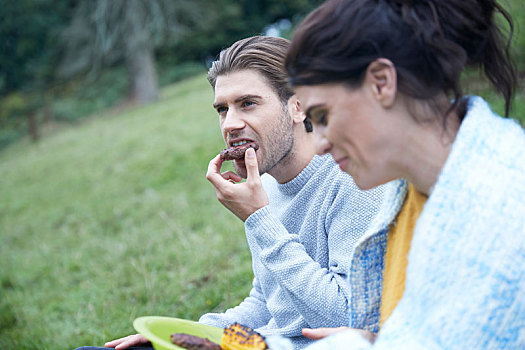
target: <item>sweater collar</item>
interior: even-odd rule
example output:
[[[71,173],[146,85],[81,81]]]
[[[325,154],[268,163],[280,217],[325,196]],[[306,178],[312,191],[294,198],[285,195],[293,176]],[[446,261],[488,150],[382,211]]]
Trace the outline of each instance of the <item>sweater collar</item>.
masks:
[[[277,183],[277,187],[280,192],[287,194],[294,194],[300,191],[304,186],[311,178],[315,173],[323,164],[331,159],[331,156],[328,155],[322,156],[315,155],[305,168],[293,179],[285,183],[281,184]]]
[[[450,152],[447,158],[435,184],[432,189],[429,198],[433,194],[436,188],[449,181],[456,179],[458,174],[456,169],[465,169],[467,160],[471,159],[470,155],[473,151],[478,152],[485,147],[486,142],[494,133],[493,129],[496,127],[495,122],[496,118],[487,102],[479,96],[469,96],[468,99],[467,111],[458,131]]]

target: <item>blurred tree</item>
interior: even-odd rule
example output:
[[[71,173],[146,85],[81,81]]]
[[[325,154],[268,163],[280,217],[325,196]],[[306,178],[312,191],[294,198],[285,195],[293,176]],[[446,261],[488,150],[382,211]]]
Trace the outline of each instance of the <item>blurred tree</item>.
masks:
[[[12,91],[21,90],[26,91],[32,91],[44,89],[52,83],[54,66],[60,50],[55,44],[62,28],[67,25],[72,1],[48,0],[24,0],[10,1],[0,0],[0,95],[5,95]]]
[[[49,107],[44,93],[55,81],[54,70],[55,62],[59,56],[59,48],[55,44],[63,27],[67,25],[69,15],[73,0],[28,0],[6,1],[0,0],[0,102],[1,109],[0,116],[0,147],[9,142],[16,135],[23,126],[25,120],[29,134],[33,140],[39,139],[37,117],[42,105]]]
[[[38,124],[52,119],[55,113],[57,95],[68,94],[84,85],[85,72],[94,83],[105,68],[122,64],[127,67],[130,99],[141,103],[155,99],[158,93],[154,58],[161,59],[165,69],[169,69],[171,77],[181,63],[192,61],[204,62],[216,56],[221,49],[243,37],[263,33],[265,26],[282,18],[293,19],[305,14],[322,0],[80,0],[20,0],[14,1],[0,0],[0,117],[0,148],[14,139],[24,125],[35,140],[38,136]],[[20,107],[12,108],[13,95],[24,102]],[[103,88],[115,90],[115,86],[105,84]]]
[[[129,99],[134,102],[141,103],[151,102],[158,97],[157,79],[154,61],[154,49],[166,41],[167,36],[172,40],[178,38],[193,27],[197,27],[201,19],[199,1],[183,0],[94,0],[90,1],[79,1],[70,24],[64,31],[62,38],[65,45],[65,54],[60,67],[60,74],[64,77],[70,77],[76,74],[87,71],[95,73],[104,66],[110,65],[123,60],[128,71]]]
[[[224,48],[230,45],[237,40],[252,35],[264,34],[264,28],[268,25],[283,19],[287,19],[294,23],[296,23],[309,12],[325,0],[238,0],[234,1],[228,0],[200,0],[204,20],[199,27],[182,35],[180,40],[168,42],[157,50],[159,56],[175,56],[179,59],[204,61],[214,57]]]
[[[154,61],[155,53],[172,62],[195,61],[203,61],[209,57],[217,54],[221,49],[242,37],[261,33],[265,26],[281,18],[292,18],[298,14],[304,14],[322,1],[318,0],[144,0],[92,0],[90,1],[79,1],[70,25],[64,32],[65,54],[60,70],[61,76],[70,77],[80,72],[90,71],[95,74],[100,68],[124,60],[128,71],[129,98],[139,103],[153,101],[157,96],[157,81]]]

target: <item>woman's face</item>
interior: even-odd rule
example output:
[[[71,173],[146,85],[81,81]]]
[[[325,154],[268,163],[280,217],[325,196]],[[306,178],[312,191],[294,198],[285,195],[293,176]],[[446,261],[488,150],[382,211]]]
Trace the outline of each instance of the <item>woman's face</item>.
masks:
[[[397,149],[393,140],[400,130],[393,117],[386,108],[379,103],[370,89],[363,87],[352,89],[340,83],[296,87],[296,91],[302,107],[314,125],[314,133],[316,137],[316,147],[319,154],[330,153],[343,171],[349,173],[361,189],[369,189],[395,179],[400,175],[395,166],[393,160],[396,155]]]

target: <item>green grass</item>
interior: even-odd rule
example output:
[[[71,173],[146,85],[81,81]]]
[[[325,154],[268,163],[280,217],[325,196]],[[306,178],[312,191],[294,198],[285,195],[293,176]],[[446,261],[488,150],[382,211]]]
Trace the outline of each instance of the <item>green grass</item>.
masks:
[[[203,74],[163,89],[162,99],[155,104],[122,112],[110,111],[92,117],[74,125],[55,130],[35,145],[25,140],[0,151],[0,349],[71,349],[84,345],[101,345],[105,342],[134,332],[132,322],[137,316],[162,315],[196,320],[203,312],[221,311],[240,302],[249,293],[252,278],[250,254],[246,242],[242,223],[217,202],[213,188],[204,178],[208,162],[222,147],[217,118],[211,107],[212,92]],[[473,84],[472,92],[487,93],[498,112],[502,110],[502,102],[484,84]],[[522,87],[517,97],[513,115],[525,116],[525,92]]]
[[[482,97],[487,100],[494,112],[502,116],[505,114],[505,107],[504,100],[499,93],[494,90],[486,78],[481,76],[479,72],[472,70],[466,72],[463,76],[462,85],[464,89],[464,94],[471,95],[477,95]],[[512,101],[509,116],[519,121],[525,127],[525,79],[521,78],[518,82],[516,93]],[[525,76],[523,73],[521,73],[524,78]]]
[[[161,102],[121,113],[101,114],[75,126],[56,131],[36,145],[21,141],[0,153],[0,340],[0,347],[11,349],[70,349],[83,345],[101,345],[106,341],[132,333],[132,321],[140,315],[165,315],[193,319],[208,311],[221,310],[238,303],[249,292],[252,277],[249,251],[246,244],[242,223],[219,204],[212,187],[205,179],[206,164],[222,147],[217,118],[211,107],[212,91],[203,75],[164,89]]]

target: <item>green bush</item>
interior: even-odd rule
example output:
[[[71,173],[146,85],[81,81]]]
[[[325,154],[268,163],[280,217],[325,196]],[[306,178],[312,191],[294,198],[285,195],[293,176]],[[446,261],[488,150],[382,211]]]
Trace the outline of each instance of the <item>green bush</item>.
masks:
[[[101,112],[108,108],[116,105],[126,99],[127,89],[127,78],[125,70],[121,67],[115,67],[99,73],[95,76],[88,75],[63,84],[56,86],[42,95],[17,93],[13,93],[0,100],[0,150],[27,134],[26,115],[30,112],[37,110],[37,119],[42,123],[42,101],[47,100],[50,106],[50,118],[56,122],[77,122],[87,117]],[[172,63],[166,61],[157,63],[157,70],[159,85],[163,86],[186,79],[206,71],[206,67],[202,64],[194,62]]]
[[[26,130],[24,128],[20,127],[16,128],[12,127],[8,128],[0,128],[0,150],[5,147],[6,147],[16,141],[21,137],[26,134]]]
[[[58,121],[74,122],[112,106],[125,97],[127,85],[125,70],[121,68],[114,68],[101,72],[97,77],[86,76],[71,82],[62,87],[58,88],[51,92],[53,103],[52,107],[53,113],[53,118]]]
[[[188,62],[177,64],[171,64],[168,62],[158,62],[157,67],[158,81],[160,86],[165,86],[202,73],[206,71],[206,68],[204,64],[195,62]]]

